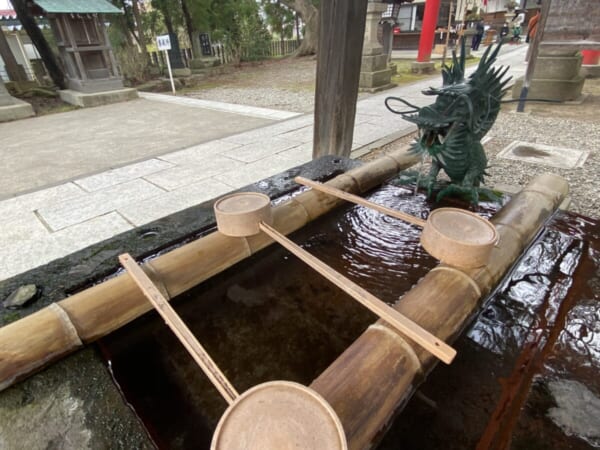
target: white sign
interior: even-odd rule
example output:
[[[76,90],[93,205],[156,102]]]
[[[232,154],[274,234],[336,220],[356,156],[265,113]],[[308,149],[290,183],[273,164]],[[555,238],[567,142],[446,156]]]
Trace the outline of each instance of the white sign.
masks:
[[[167,33],[166,35],[157,36],[157,46],[159,51],[163,51],[171,50],[171,46],[170,37]]]

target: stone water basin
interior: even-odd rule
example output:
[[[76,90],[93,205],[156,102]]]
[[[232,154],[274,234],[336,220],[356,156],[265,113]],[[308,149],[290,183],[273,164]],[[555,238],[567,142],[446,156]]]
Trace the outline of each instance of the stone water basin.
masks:
[[[598,301],[600,281],[600,227],[598,222],[569,213],[556,215],[488,300],[478,316],[455,345],[460,354],[451,366],[438,365],[420,389],[420,394],[412,399],[391,425],[376,448],[388,450],[403,448],[442,449],[500,448],[523,449],[598,448],[598,415],[594,415],[599,397],[600,338]],[[267,380],[284,379],[310,384],[376,317],[278,246],[272,246],[174,300],[175,307],[240,392]],[[215,425],[227,405],[160,319],[153,312],[105,338],[98,344],[127,402],[134,408],[158,448],[208,448]],[[290,236],[294,241],[388,303],[394,302],[438,263],[418,245],[419,229],[365,208],[345,205]],[[431,206],[422,195],[413,196],[409,189],[386,184],[366,198],[425,218]],[[477,210],[488,217],[497,207],[486,203]]]

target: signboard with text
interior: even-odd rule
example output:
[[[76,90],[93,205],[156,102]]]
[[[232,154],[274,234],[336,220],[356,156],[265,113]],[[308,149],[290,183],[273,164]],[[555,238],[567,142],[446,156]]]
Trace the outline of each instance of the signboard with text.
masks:
[[[157,46],[159,51],[164,51],[171,50],[171,46],[170,37],[167,33],[166,35],[163,35],[157,36]]]

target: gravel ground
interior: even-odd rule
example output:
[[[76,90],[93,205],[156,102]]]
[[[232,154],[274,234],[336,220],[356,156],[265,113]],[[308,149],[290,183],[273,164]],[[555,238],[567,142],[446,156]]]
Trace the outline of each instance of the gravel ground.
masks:
[[[561,118],[560,110],[561,106],[556,105],[547,109],[555,109],[557,114],[552,117],[545,115],[536,115],[534,106],[530,114],[521,114],[514,112],[503,112],[489,134],[492,138],[485,146],[489,161],[489,175],[485,182],[492,186],[500,184],[509,184],[519,186],[526,184],[532,177],[545,172],[557,173],[569,181],[571,201],[570,210],[595,218],[600,218],[600,129],[598,117],[582,114],[582,118]],[[589,150],[589,155],[582,168],[568,169],[561,169],[545,165],[520,162],[497,157],[497,154],[514,140],[580,150]],[[597,99],[588,98],[582,108],[582,112],[592,105],[597,114],[600,103]]]
[[[194,98],[232,103],[298,112],[309,112],[313,110],[316,73],[316,57],[304,57],[302,58],[287,58],[242,65],[235,72],[210,79],[199,85],[197,89],[187,92],[186,95]]]
[[[208,79],[193,90],[187,91],[185,95],[191,97],[205,100],[209,100],[304,113],[312,112],[314,108],[314,97],[316,78],[316,60],[314,56],[296,58],[291,57],[278,60],[269,60],[258,63],[244,63],[235,72]],[[370,94],[364,93],[359,93],[359,100]]]

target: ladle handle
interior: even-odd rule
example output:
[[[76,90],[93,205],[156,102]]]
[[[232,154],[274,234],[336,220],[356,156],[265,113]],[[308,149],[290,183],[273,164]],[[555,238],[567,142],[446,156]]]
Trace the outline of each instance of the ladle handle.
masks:
[[[374,209],[382,213],[405,221],[418,226],[422,228],[426,226],[426,221],[403,212],[389,208],[385,206],[366,200],[361,197],[357,196],[336,188],[298,176],[295,179],[296,183],[301,184],[322,192],[359,205]]]
[[[261,230],[331,282],[340,288],[399,331],[403,333],[448,365],[454,358],[457,352],[451,347],[373,295],[336,271],[297,245],[262,221],[259,225]]]
[[[119,256],[119,260],[130,276],[164,320],[224,398],[229,404],[233,403],[239,394],[231,384],[193,334],[146,274],[129,254],[126,253]]]

